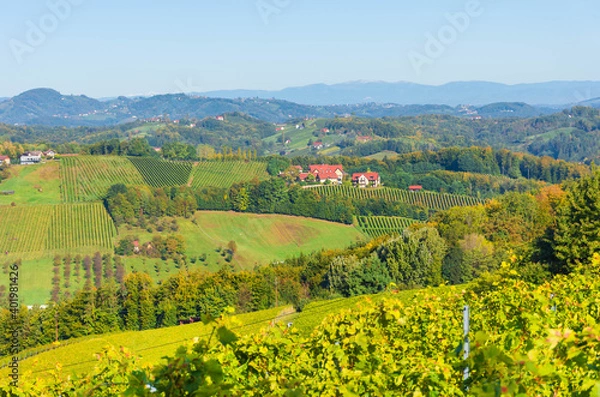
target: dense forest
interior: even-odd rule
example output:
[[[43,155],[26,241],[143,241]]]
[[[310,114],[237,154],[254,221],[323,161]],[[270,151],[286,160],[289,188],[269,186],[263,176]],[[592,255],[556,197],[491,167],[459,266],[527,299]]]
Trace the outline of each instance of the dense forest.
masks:
[[[450,146],[487,146],[525,151],[538,156],[545,156],[572,161],[591,161],[597,158],[600,151],[599,135],[600,127],[600,110],[586,107],[576,107],[556,114],[534,118],[522,119],[476,119],[437,115],[429,115],[410,117],[374,119],[346,118],[338,118],[325,123],[331,134],[349,135],[354,134],[371,135],[377,138],[370,142],[359,144],[352,144],[344,149],[343,154],[359,156],[367,156],[385,150],[406,153],[418,150],[437,149]]]

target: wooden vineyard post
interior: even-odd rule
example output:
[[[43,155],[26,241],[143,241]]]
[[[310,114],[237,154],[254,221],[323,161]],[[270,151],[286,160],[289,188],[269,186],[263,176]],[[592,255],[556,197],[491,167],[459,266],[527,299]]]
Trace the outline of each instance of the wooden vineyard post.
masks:
[[[469,331],[470,333],[470,306],[466,305],[463,310],[463,330],[464,338],[463,359],[466,360],[469,358],[470,350]],[[463,378],[465,381],[469,379],[470,371],[467,365],[464,370]]]

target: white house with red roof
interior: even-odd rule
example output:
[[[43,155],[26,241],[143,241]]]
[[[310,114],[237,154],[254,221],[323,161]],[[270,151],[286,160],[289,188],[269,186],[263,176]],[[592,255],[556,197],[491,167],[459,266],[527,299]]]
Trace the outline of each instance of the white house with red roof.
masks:
[[[341,184],[343,179],[344,174],[342,165],[309,165],[309,172],[314,175],[316,180],[322,183],[329,181],[334,184]]]
[[[0,165],[4,164],[6,165],[10,165],[11,163],[10,157],[2,155],[0,155]]]
[[[43,153],[40,151],[29,151],[31,152],[26,152],[20,156],[20,164],[24,165],[28,165],[40,163],[41,162]]]
[[[312,175],[317,182],[324,183],[328,181],[333,184],[341,184],[343,179],[344,173],[342,165],[328,165],[323,164],[319,165],[310,165],[308,172],[304,172],[300,166],[295,166],[300,170],[299,177],[300,181],[305,181]]]
[[[312,148],[315,150],[320,150],[324,148],[324,145],[322,141],[317,141],[312,144]]]
[[[354,185],[360,188],[375,187],[379,187],[381,184],[381,180],[380,175],[376,172],[367,172],[363,173],[354,173],[352,176],[352,180]]]

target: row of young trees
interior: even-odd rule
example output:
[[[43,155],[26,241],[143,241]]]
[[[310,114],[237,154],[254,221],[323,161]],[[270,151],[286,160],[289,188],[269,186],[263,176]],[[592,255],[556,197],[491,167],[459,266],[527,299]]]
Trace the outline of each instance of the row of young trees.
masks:
[[[83,256],[81,255],[72,256],[68,254],[63,257],[58,255],[53,258],[53,270],[51,300],[53,302],[58,302],[64,298],[70,298],[72,295],[73,287],[82,286],[87,289],[94,287],[99,288],[105,283],[111,281],[122,283],[125,275],[125,268],[120,257],[96,252],[95,254]]]
[[[147,217],[175,216],[189,217],[197,210],[220,210],[257,213],[274,213],[310,217],[349,224],[353,222],[353,206],[350,201],[321,197],[314,192],[295,186],[288,186],[280,177],[261,182],[256,181],[234,186],[230,189],[212,188],[193,189],[189,187],[165,188],[131,188],[124,185],[116,185],[110,188],[105,202],[109,212],[118,225],[126,223],[140,226],[145,223]]]

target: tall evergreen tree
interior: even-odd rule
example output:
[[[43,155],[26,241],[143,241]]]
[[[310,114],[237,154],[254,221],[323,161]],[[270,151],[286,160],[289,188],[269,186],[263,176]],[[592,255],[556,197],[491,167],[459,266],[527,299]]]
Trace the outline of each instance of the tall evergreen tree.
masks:
[[[554,270],[560,272],[570,272],[576,265],[588,263],[595,252],[600,252],[600,169],[595,169],[592,175],[582,178],[571,185],[562,201],[557,208],[556,223],[556,228],[553,238],[552,246],[557,262]]]

